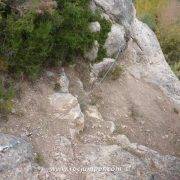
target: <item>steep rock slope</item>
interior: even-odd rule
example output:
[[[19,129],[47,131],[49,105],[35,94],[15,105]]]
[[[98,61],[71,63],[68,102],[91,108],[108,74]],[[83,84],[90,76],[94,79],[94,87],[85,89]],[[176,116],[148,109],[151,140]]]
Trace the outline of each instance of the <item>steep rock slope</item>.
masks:
[[[115,115],[106,113],[100,110],[103,114],[101,114],[96,106],[91,103],[87,103],[83,111],[84,117],[79,108],[79,104],[74,96],[79,93],[78,100],[84,92],[80,87],[77,73],[70,69],[65,70],[70,72],[68,75],[70,82],[70,88],[74,95],[62,92],[52,92],[51,81],[48,82],[46,78],[38,82],[35,88],[26,85],[21,101],[16,103],[16,113],[10,117],[9,121],[1,127],[1,131],[19,136],[24,140],[7,135],[2,134],[0,140],[0,152],[3,159],[0,164],[3,168],[1,172],[3,179],[69,179],[75,180],[80,179],[140,179],[138,178],[147,179],[151,178],[162,179],[179,179],[179,159],[174,156],[168,155],[162,155],[158,152],[137,143],[131,143],[124,133],[128,134],[128,128],[132,128],[131,124],[126,124],[127,131],[120,131],[117,123],[113,119]],[[116,105],[116,109],[110,109],[113,113],[118,113],[129,106],[124,103],[124,107],[117,107],[118,103],[114,101]],[[111,90],[108,98],[111,101],[113,97],[111,91],[115,89],[110,82],[106,82],[103,86],[111,85]],[[33,149],[37,154],[33,153],[31,147],[26,141],[32,142]],[[18,153],[18,164],[13,158]],[[13,164],[7,168],[4,163]],[[105,117],[113,117],[109,120],[102,118]],[[170,150],[164,154],[173,153]],[[153,106],[156,105],[152,102],[148,102]],[[14,141],[10,140],[6,140],[12,137]],[[127,92],[122,89],[121,93]],[[132,136],[137,135],[130,132]],[[72,87],[74,82],[76,87]],[[161,143],[167,143],[167,140]],[[107,106],[106,101],[104,106]],[[9,157],[10,153],[12,158]],[[22,173],[17,172],[22,171]]]
[[[134,43],[129,45],[129,49],[132,49],[129,53],[129,57],[127,59],[131,62],[131,66],[127,69],[137,78],[140,78],[153,83],[160,87],[170,98],[178,104],[180,104],[180,83],[178,79],[174,74],[167,63],[165,59],[161,49],[158,41],[155,35],[149,27],[145,24],[139,21],[135,16],[135,10],[131,0],[127,1],[122,0],[112,1],[94,0],[95,7],[101,9],[106,14],[115,22],[125,27],[127,39],[132,39]]]
[[[115,81],[107,80],[101,84],[98,83],[101,72],[108,69],[116,60],[108,58],[99,64],[95,64],[89,72],[85,69],[81,70],[83,63],[75,69],[71,68],[66,68],[59,72],[47,72],[33,87],[26,83],[22,84],[22,90],[21,99],[15,101],[15,110],[10,116],[8,122],[1,124],[0,129],[4,134],[0,134],[0,157],[4,161],[0,161],[1,175],[1,179],[68,179],[72,180],[81,179],[93,180],[120,179],[163,179],[167,180],[180,178],[180,159],[174,155],[179,156],[179,122],[178,105],[180,101],[180,96],[179,91],[180,87],[179,82],[166,63],[158,42],[153,32],[144,24],[139,21],[135,18],[135,10],[131,0],[93,0],[91,4],[92,11],[99,8],[105,17],[111,19],[112,24],[119,27],[115,29],[115,36],[113,44],[117,49],[122,49],[115,54],[119,55],[117,63],[125,66],[124,74]],[[53,90],[54,84],[59,84],[61,88],[55,91]],[[13,134],[21,138],[15,137],[7,134]],[[122,40],[124,46],[119,46]],[[96,88],[92,93],[92,86]],[[177,108],[175,113],[173,108]],[[33,146],[34,154],[30,142]],[[16,161],[13,157],[17,157]],[[129,139],[124,135],[125,133]]]

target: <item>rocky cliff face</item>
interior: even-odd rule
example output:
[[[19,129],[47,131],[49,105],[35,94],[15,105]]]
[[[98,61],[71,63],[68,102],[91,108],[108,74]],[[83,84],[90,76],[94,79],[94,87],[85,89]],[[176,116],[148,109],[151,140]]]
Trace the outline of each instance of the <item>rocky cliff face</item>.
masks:
[[[128,68],[130,73],[134,75],[136,78],[143,79],[146,81],[153,83],[157,85],[174,101],[179,104],[180,102],[180,83],[176,76],[174,75],[166,61],[163,54],[158,41],[155,35],[149,27],[145,24],[139,21],[136,17],[135,10],[131,1],[117,0],[119,1],[113,1],[93,0],[92,5],[93,9],[99,8],[111,19],[113,23],[112,27],[110,42],[104,46],[107,47],[108,55],[112,55],[116,48],[122,52],[126,50],[123,45],[125,44],[125,36],[129,40],[127,41],[129,53],[127,59],[131,64]],[[114,45],[112,49],[112,44]]]
[[[179,156],[179,120],[180,116],[178,112],[180,101],[180,83],[166,62],[156,37],[149,27],[141,22],[136,17],[135,10],[131,0],[92,0],[91,5],[92,11],[99,9],[104,17],[111,21],[112,27],[104,46],[107,50],[108,57],[101,62],[91,66],[90,72],[83,70],[79,72],[72,68],[67,68],[63,69],[60,75],[55,72],[48,72],[38,83],[35,89],[25,85],[26,90],[22,96],[21,101],[16,101],[16,106],[15,113],[11,115],[10,119],[6,124],[1,126],[1,131],[19,136],[20,138],[6,134],[0,133],[0,169],[1,179],[70,179],[74,180],[79,179],[95,180],[118,179],[128,180],[135,179],[163,179],[167,180],[180,178],[180,159],[174,156]],[[99,79],[100,74],[104,71],[107,72],[109,68],[113,65],[124,65],[124,74],[115,81],[107,81],[101,85]],[[100,28],[97,21],[90,25],[93,32],[98,32]],[[60,85],[58,92],[54,92],[52,88],[54,78]],[[96,47],[87,54],[91,58],[95,57],[99,48]],[[38,154],[33,153],[32,145],[34,149]],[[92,93],[92,86],[96,87]],[[176,108],[176,112],[171,111]]]

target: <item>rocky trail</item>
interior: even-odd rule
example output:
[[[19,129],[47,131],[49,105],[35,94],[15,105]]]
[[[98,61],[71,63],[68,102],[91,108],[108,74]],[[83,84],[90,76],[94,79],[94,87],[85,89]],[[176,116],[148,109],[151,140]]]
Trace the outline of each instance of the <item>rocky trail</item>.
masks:
[[[91,102],[84,107],[82,113],[80,106],[76,97],[68,92],[54,92],[47,80],[40,80],[35,88],[29,87],[29,91],[26,84],[23,85],[25,89],[25,93],[21,98],[20,104],[15,107],[19,107],[4,126],[1,127],[1,132],[15,135],[17,137],[1,135],[1,147],[8,147],[0,151],[3,153],[3,163],[1,163],[2,179],[15,177],[19,179],[26,177],[30,179],[94,179],[128,179],[169,178],[179,179],[178,171],[179,163],[177,158],[164,154],[175,154],[179,152],[175,146],[175,140],[178,129],[177,124],[172,124],[177,128],[177,132],[170,125],[168,130],[162,116],[157,120],[153,117],[144,123],[140,122],[145,118],[149,118],[153,115],[157,117],[156,113],[168,114],[167,109],[152,113],[150,110],[149,114],[145,113],[146,117],[140,117],[136,111],[137,117],[132,118],[131,106],[134,100],[137,102],[142,103],[145,97],[150,95],[152,100],[147,102],[158,105],[156,97],[162,98],[158,100],[168,107],[170,102],[166,99],[160,91],[148,85],[141,87],[141,91],[146,90],[141,96],[144,96],[142,101],[137,95],[129,103],[130,95],[127,99],[128,90],[123,88],[123,82],[129,83],[128,89],[134,84],[122,80],[126,77],[122,77],[113,82],[106,81],[101,87],[100,94],[95,93],[91,96],[100,97],[101,94],[101,99],[96,106]],[[109,170],[86,170],[89,168],[98,168],[112,168],[112,172]],[[144,113],[138,105],[136,103],[137,112]],[[175,122],[178,121],[177,115],[172,112],[173,117]],[[153,96],[145,93],[152,91]],[[33,150],[36,154],[32,153],[31,143],[33,146]],[[7,167],[12,170],[8,171],[4,171]],[[20,137],[26,141],[15,138]],[[149,149],[154,147],[157,151]],[[128,80],[132,81],[131,75]],[[170,135],[162,133],[169,133],[170,129]],[[128,138],[132,139],[132,144]],[[74,86],[70,88],[77,89]],[[107,87],[111,85],[111,89]],[[158,130],[154,129],[158,126]],[[121,99],[117,98],[118,95]],[[116,87],[121,86],[122,88]],[[140,128],[144,131],[139,130]]]
[[[49,180],[159,180],[180,180],[180,83],[167,64],[155,35],[146,25],[136,19],[135,10],[131,1],[93,0],[91,6],[92,10],[97,8],[102,10],[113,23],[106,45],[109,51],[109,57],[105,58],[102,62],[88,65],[79,59],[76,66],[48,70],[44,74],[38,81],[33,84],[23,81],[20,85],[21,92],[19,98],[14,100],[15,107],[7,122],[2,119],[0,122],[0,179],[5,180],[34,180],[38,179]],[[114,62],[115,68],[120,66],[123,70],[113,77],[112,70],[107,76],[105,80],[99,85],[98,83],[103,77],[105,71],[106,73]],[[116,61],[112,56],[117,55],[120,48],[122,52]],[[91,58],[95,56],[96,51],[91,51]],[[93,92],[89,93],[94,87]]]

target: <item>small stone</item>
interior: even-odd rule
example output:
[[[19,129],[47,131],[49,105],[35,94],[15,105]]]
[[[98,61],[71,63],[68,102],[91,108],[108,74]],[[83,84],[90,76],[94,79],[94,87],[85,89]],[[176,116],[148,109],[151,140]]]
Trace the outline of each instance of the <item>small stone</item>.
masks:
[[[64,174],[62,174],[58,177],[62,180],[67,180],[66,175]]]
[[[108,121],[106,122],[107,126],[107,129],[109,129],[111,135],[115,130],[115,126],[114,122],[110,121]]]
[[[50,71],[46,71],[46,73],[47,77],[52,78],[50,77],[55,77],[55,74],[54,73]]]
[[[15,108],[12,108],[11,113],[13,114],[17,113],[16,112]]]
[[[89,28],[92,33],[100,32],[101,28],[100,23],[97,21],[95,22],[90,23]]]
[[[117,144],[123,147],[124,148],[128,147],[131,143],[130,142],[128,138],[126,137],[128,136],[122,135],[118,135],[116,138],[116,140]]]
[[[60,76],[58,82],[60,85],[60,89],[61,87],[60,91],[63,93],[69,93],[69,80],[63,68],[62,69],[62,73],[61,71]]]

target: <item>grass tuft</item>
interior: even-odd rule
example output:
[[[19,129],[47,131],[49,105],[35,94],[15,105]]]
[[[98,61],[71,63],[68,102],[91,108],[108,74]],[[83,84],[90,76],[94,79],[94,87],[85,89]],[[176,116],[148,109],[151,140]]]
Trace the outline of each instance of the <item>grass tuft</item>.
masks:
[[[36,163],[41,166],[43,166],[45,163],[44,156],[40,153],[36,153],[35,159],[35,163]]]
[[[6,88],[3,82],[1,80],[0,82],[0,113],[3,117],[7,117],[7,116],[11,111],[13,107],[13,103],[12,100],[14,96],[14,92],[13,87],[11,83],[6,83]]]

